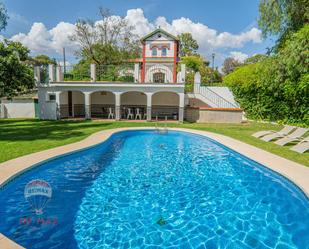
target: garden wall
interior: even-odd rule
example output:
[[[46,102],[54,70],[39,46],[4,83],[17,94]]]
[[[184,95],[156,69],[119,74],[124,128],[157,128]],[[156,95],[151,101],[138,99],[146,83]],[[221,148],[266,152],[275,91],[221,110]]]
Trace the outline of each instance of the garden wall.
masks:
[[[33,118],[36,116],[35,113],[35,104],[34,99],[30,98],[28,99],[21,99],[5,100],[1,100],[0,108],[0,117],[3,118]]]
[[[190,121],[188,122],[207,123],[241,123],[242,121],[243,110],[239,108],[219,108],[197,107],[186,107],[185,114],[185,120]]]

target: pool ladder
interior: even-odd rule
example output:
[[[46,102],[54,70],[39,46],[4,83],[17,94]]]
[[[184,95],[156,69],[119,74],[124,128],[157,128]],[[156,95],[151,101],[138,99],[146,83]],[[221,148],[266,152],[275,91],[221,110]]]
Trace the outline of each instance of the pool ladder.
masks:
[[[156,122],[155,129],[156,127],[156,132],[160,134],[166,134],[168,132],[167,121],[167,116],[165,116],[165,120],[164,125],[165,126],[161,127],[157,124],[159,124],[158,120],[158,116],[156,116]]]

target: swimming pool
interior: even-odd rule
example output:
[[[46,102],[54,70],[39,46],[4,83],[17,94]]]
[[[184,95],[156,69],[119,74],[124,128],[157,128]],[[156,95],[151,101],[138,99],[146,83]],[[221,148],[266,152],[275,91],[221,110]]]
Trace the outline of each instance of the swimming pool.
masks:
[[[16,178],[1,189],[0,202],[0,232],[20,244],[28,248],[173,248],[304,248],[309,244],[309,202],[306,196],[293,184],[283,177],[206,137],[182,132],[170,131],[165,134],[161,134],[149,131],[129,131],[117,133],[105,142],[94,147],[46,162]],[[41,179],[49,183],[52,189],[52,196],[41,215],[36,215],[24,196],[25,186],[34,179]]]

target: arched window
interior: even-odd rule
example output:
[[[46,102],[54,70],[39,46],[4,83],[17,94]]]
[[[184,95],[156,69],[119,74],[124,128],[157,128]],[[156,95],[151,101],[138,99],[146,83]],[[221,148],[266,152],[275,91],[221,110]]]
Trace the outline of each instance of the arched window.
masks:
[[[152,56],[157,56],[157,48],[153,47],[155,48],[152,48]]]
[[[166,56],[167,54],[167,48],[163,47],[162,50],[162,56]]]

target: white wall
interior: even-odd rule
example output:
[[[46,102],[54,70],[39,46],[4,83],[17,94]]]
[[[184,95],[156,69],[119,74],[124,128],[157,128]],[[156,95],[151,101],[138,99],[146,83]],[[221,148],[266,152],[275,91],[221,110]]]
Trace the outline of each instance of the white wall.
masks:
[[[128,93],[123,93],[121,96],[121,105],[147,105],[147,98],[146,94],[145,94],[141,92],[126,92]]]
[[[179,106],[179,95],[175,93],[167,92],[160,92],[152,95],[152,105],[170,106]]]
[[[14,100],[2,100],[1,103],[1,118],[34,118],[35,116],[35,107],[34,100],[32,99],[28,99],[22,100],[16,99]]]
[[[105,91],[100,91],[102,92],[96,92],[91,94],[91,104],[110,104],[115,105],[115,95],[113,93]]]
[[[78,91],[72,91],[72,102],[73,106],[75,104],[84,104],[85,102],[85,97],[83,93]]]
[[[208,104],[204,102],[199,99],[195,98],[188,98],[188,105],[192,107],[210,107],[210,105],[208,105]]]
[[[57,119],[56,114],[56,102],[54,101],[47,101],[47,92],[51,92],[54,90],[51,88],[40,87],[38,90],[39,106],[39,117],[40,119],[53,120]]]
[[[67,105],[68,103],[68,93],[66,90],[65,92],[61,92],[60,95],[60,104],[63,105]]]
[[[78,91],[72,91],[72,104],[84,104],[85,100],[84,94],[82,92]],[[67,105],[68,103],[68,91],[62,91],[60,95],[60,105]]]
[[[153,57],[152,55],[152,51],[151,47],[154,45],[158,45],[159,48],[161,48],[161,45],[167,45],[167,55],[164,57],[174,57],[174,41],[170,40],[172,39],[168,37],[161,33],[161,37],[159,39],[158,34],[154,34],[151,38],[150,36],[145,42],[145,56],[148,57]],[[161,57],[161,50],[162,49],[157,49],[157,57]]]

